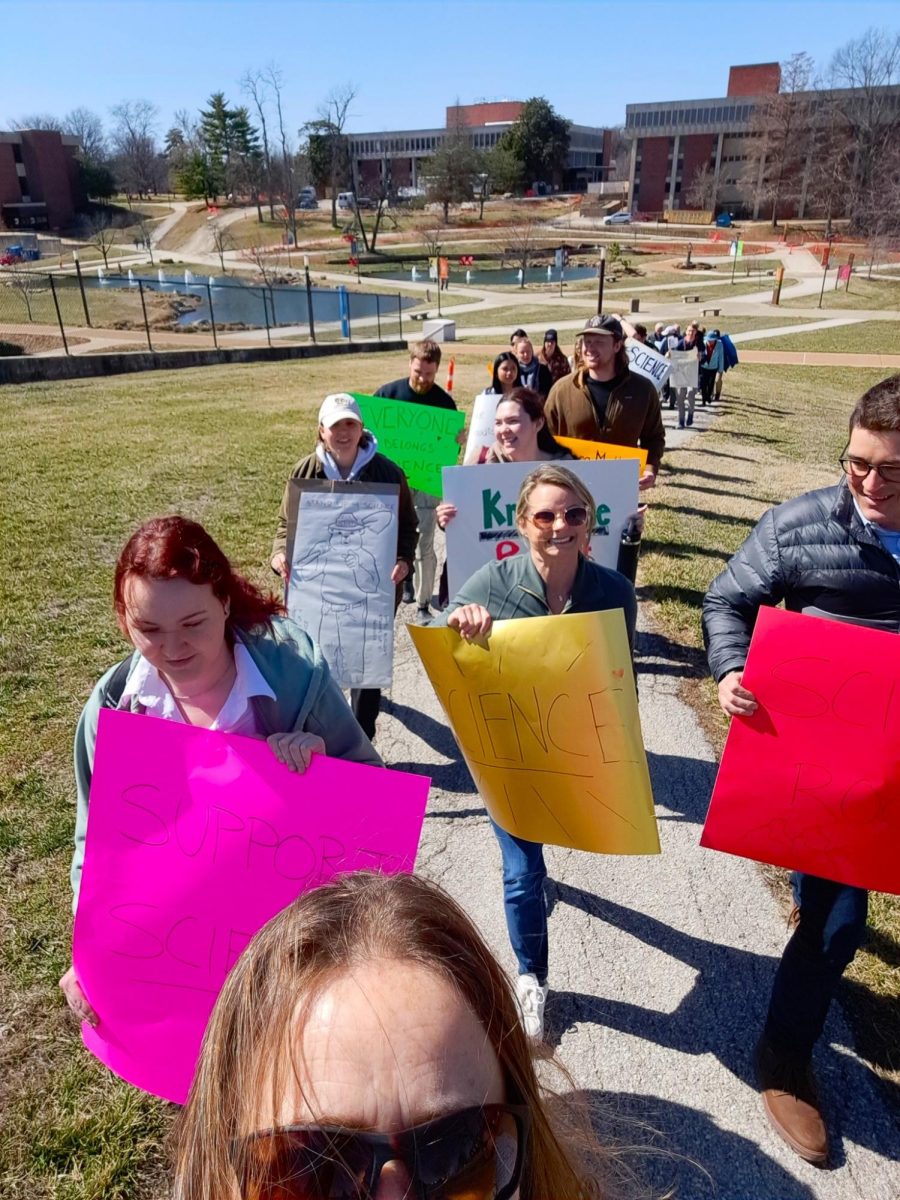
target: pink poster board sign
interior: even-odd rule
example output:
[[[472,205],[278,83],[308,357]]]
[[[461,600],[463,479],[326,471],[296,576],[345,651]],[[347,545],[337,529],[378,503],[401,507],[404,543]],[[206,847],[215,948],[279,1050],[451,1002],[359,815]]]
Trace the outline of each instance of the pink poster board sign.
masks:
[[[73,963],[86,997],[100,1018],[98,1028],[82,1026],[84,1045],[117,1074],[139,1088],[180,1104],[186,1099],[207,1021],[226,975],[258,928],[302,893],[339,873],[371,868],[389,873],[413,870],[430,781],[425,777],[316,756],[305,775],[290,773],[261,741],[121,712],[103,711],[100,715],[91,792],[85,862],[73,937]]]
[[[900,894],[900,669],[900,638],[896,634],[764,606],[757,619],[742,680],[760,703],[755,715],[732,719],[700,844],[704,846],[867,889]]]

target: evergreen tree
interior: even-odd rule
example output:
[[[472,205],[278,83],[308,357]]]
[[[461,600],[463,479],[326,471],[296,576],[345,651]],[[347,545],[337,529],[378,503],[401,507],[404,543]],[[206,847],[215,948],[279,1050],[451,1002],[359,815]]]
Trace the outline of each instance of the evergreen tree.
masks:
[[[556,112],[546,99],[538,96],[526,101],[518,118],[497,145],[523,163],[524,181],[527,187],[538,180],[561,185],[566,167],[569,145],[569,123]]]

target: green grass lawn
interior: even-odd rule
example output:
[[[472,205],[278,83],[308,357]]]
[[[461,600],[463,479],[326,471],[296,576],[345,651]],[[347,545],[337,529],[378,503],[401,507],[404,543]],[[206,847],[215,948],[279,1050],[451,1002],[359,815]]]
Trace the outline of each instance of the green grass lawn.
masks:
[[[745,345],[748,350],[765,349],[799,351],[896,354],[900,353],[900,318],[896,321],[872,320],[833,328],[786,335],[782,337],[756,340]]]
[[[70,741],[80,708],[99,674],[126,651],[111,611],[112,569],[120,546],[137,525],[152,514],[177,510],[203,521],[238,566],[262,585],[272,585],[267,563],[275,516],[288,470],[313,444],[316,409],[326,393],[344,389],[367,391],[406,372],[403,353],[271,365],[257,364],[0,388],[0,433],[6,477],[0,559],[0,989],[4,998],[0,1055],[0,1195],[9,1200],[160,1200],[168,1194],[162,1146],[174,1109],[119,1082],[85,1052],[56,987],[70,955],[71,911],[67,876],[74,812]],[[650,515],[640,580],[666,633],[690,647],[699,645],[698,602],[710,579],[768,503],[833,479],[849,404],[874,377],[871,372],[745,367],[727,377],[726,397],[715,428],[667,457]],[[880,1066],[897,1070],[900,1041],[900,901],[875,896],[871,922],[877,936],[853,968],[851,988],[863,1050]],[[465,405],[485,383],[486,363],[472,356],[456,360],[456,394]],[[723,731],[708,688],[694,697],[716,737]]]
[[[843,283],[834,290],[834,271],[829,272],[822,301],[822,309],[854,309],[885,310],[900,314],[900,280],[866,279],[864,270],[859,274],[854,274],[850,281],[849,290],[845,291]],[[782,307],[815,307],[818,303],[818,292],[813,295],[782,299]],[[786,278],[784,286],[789,286]]]

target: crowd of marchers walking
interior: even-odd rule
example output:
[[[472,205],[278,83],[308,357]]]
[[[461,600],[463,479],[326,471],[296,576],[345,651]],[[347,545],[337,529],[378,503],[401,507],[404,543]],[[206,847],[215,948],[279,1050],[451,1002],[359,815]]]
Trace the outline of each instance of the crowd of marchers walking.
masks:
[[[232,970],[214,1010],[178,1139],[177,1194],[187,1200],[318,1200],[409,1195],[452,1200],[543,1200],[607,1194],[603,1150],[583,1122],[559,1119],[536,1078],[532,1052],[544,1035],[544,1009],[554,970],[548,933],[543,846],[511,835],[493,822],[508,932],[518,971],[510,983],[466,913],[436,886],[413,877],[358,874],[306,893],[260,931]],[[458,517],[452,503],[409,487],[402,467],[382,454],[353,394],[341,391],[321,400],[315,444],[304,446],[284,477],[398,485],[398,536],[391,574],[397,611],[406,603],[418,622],[445,625],[467,641],[489,637],[493,622],[621,610],[633,647],[637,614],[633,556],[622,552],[618,571],[595,563],[588,552],[596,499],[568,466],[575,456],[555,439],[574,438],[643,449],[647,460],[638,482],[643,502],[653,494],[665,451],[664,406],[676,408],[680,428],[693,425],[696,399],[714,408],[735,348],[719,331],[659,324],[652,332],[614,316],[596,316],[578,330],[569,355],[549,328],[538,352],[522,328],[493,362],[491,388],[497,396],[493,443],[478,461],[533,464],[519,492],[515,516],[524,552],[481,568],[451,597],[440,573],[438,531]],[[147,519],[120,552],[111,586],[115,616],[130,652],[101,677],[86,703],[75,734],[77,805],[72,883],[78,905],[99,714],[104,708],[264,739],[282,764],[303,773],[317,753],[378,767],[379,690],[363,687],[344,697],[319,649],[286,615],[282,601],[244,578],[202,526],[181,515]],[[849,431],[832,486],[799,496],[768,511],[711,586],[703,605],[703,630],[722,709],[737,720],[755,712],[756,700],[741,679],[759,608],[773,604],[900,633],[900,375],[848,400]],[[793,929],[775,975],[765,1027],[751,1038],[765,1111],[778,1134],[804,1159],[825,1164],[828,1138],[811,1059],[841,975],[859,947],[866,927],[867,892],[828,880],[795,873]],[[411,345],[407,372],[375,393],[402,403],[457,408],[452,395],[437,383],[441,346],[425,340]],[[630,369],[629,336],[660,353],[696,351],[699,387],[670,393]],[[288,491],[280,513],[272,513],[271,569],[288,583]],[[71,967],[60,982],[68,1004],[84,1022],[102,1022]],[[641,502],[628,525],[638,537],[653,511]]]

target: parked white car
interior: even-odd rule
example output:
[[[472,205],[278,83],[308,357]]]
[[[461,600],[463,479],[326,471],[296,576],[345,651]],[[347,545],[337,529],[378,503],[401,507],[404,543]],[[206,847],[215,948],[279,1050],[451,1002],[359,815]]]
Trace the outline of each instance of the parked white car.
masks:
[[[630,224],[632,220],[631,214],[626,211],[620,211],[608,215],[604,217],[602,223],[606,225]]]

